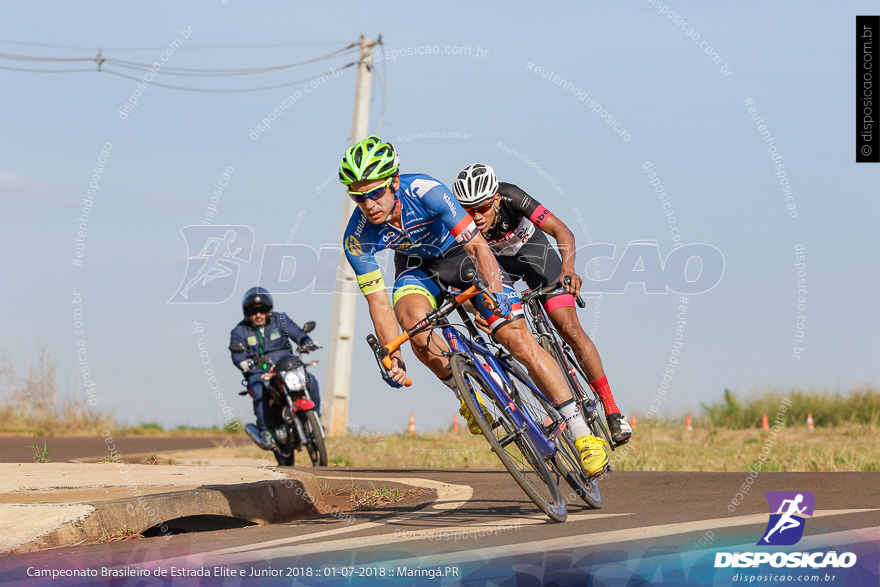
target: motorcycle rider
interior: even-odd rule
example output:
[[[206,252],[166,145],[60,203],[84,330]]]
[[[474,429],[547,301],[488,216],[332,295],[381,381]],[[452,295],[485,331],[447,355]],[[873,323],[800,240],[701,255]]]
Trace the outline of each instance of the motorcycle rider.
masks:
[[[246,292],[242,304],[244,318],[231,332],[230,345],[238,343],[243,345],[249,350],[239,353],[231,352],[232,362],[245,375],[253,400],[253,406],[257,425],[247,424],[244,429],[263,449],[270,450],[275,447],[275,440],[266,426],[264,388],[267,382],[261,377],[264,372],[262,366],[255,364],[252,357],[267,356],[275,362],[292,353],[287,338],[310,351],[321,348],[283,312],[273,312],[273,299],[268,291],[261,287],[253,287]],[[310,386],[309,394],[315,405],[315,411],[320,415],[320,397],[318,383],[314,375],[309,372]]]

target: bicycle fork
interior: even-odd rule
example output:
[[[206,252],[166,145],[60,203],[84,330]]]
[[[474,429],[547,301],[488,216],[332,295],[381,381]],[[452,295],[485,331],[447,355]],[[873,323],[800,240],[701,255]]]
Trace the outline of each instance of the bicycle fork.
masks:
[[[540,433],[543,429],[542,425],[534,422],[516,405],[508,391],[512,388],[508,375],[491,353],[487,353],[482,356],[489,368],[500,377],[501,384],[488,374],[482,364],[477,368],[484,373],[484,379],[492,393],[488,399],[494,403],[504,412],[504,417],[508,418],[513,430],[497,441],[503,447],[514,442],[523,435],[527,435],[532,442],[542,459],[550,459],[556,454],[556,446]],[[468,363],[476,366],[477,360],[474,354],[464,342],[460,340],[457,332],[453,328],[444,329],[444,336],[451,349],[463,356]],[[495,418],[493,431],[503,424],[500,418]]]

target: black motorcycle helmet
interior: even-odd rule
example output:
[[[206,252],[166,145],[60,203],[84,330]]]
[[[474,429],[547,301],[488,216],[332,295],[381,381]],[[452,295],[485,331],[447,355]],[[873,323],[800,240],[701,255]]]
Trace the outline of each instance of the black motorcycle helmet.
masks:
[[[249,318],[255,311],[260,310],[265,311],[268,315],[272,310],[274,305],[272,297],[267,289],[260,287],[253,287],[247,291],[243,299],[242,307],[245,318]]]

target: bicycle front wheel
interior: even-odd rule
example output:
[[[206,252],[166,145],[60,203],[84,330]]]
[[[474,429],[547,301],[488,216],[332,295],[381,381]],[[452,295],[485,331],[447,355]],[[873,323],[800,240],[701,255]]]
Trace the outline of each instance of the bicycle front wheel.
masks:
[[[467,407],[493,450],[517,483],[531,500],[551,519],[557,522],[563,522],[567,519],[566,505],[547,465],[535,449],[527,435],[517,429],[504,410],[495,402],[495,397],[480,371],[461,355],[455,355],[451,357],[450,365],[455,382]],[[482,399],[482,407],[477,397]]]

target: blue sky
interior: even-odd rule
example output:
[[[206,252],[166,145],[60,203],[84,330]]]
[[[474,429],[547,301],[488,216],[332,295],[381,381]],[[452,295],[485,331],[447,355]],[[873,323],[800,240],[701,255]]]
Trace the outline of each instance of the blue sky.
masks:
[[[869,246],[879,212],[876,165],[854,163],[854,16],[872,11],[874,3],[711,4],[681,1],[667,6],[690,25],[687,30],[649,1],[536,5],[532,3],[344,4],[220,1],[194,3],[21,3],[7,6],[0,27],[0,53],[52,57],[105,57],[152,64],[187,26],[192,33],[165,63],[167,67],[212,69],[257,67],[308,60],[381,33],[387,52],[438,46],[440,54],[405,55],[376,64],[369,127],[397,145],[405,172],[428,173],[449,184],[462,167],[477,160],[493,164],[501,178],[527,190],[570,226],[581,243],[613,243],[620,255],[630,241],[656,240],[664,257],[674,249],[668,222],[643,166],[654,162],[685,243],[709,243],[723,252],[726,267],[719,285],[688,304],[680,365],[660,406],[661,415],[694,412],[729,388],[744,395],[755,389],[805,387],[834,390],[876,381],[873,303],[877,296],[876,257]],[[51,74],[0,70],[3,140],[0,146],[0,188],[6,249],[2,262],[7,333],[3,349],[24,366],[44,343],[59,362],[60,380],[84,400],[88,397],[78,373],[72,292],[80,293],[85,346],[101,406],[129,421],[156,420],[168,426],[221,424],[223,416],[206,380],[192,324],[200,322],[223,391],[243,420],[252,418],[249,402],[235,396],[239,379],[227,356],[228,333],[240,319],[240,298],[258,280],[264,244],[286,243],[295,224],[294,242],[315,247],[337,243],[344,192],[331,176],[349,140],[355,76],[352,67],[290,105],[255,141],[249,131],[304,84],[252,93],[198,93],[148,86],[125,121],[118,114],[138,83],[102,72]],[[657,394],[676,334],[678,295],[649,295],[637,284],[580,312],[588,331],[597,324],[595,339],[621,409],[642,417]],[[404,429],[411,411],[422,429],[448,427],[458,402],[423,368],[410,360],[414,388],[395,391],[381,383],[363,338],[371,331],[365,302],[359,299],[350,424],[384,433]],[[186,247],[180,228],[198,223],[225,168],[233,168],[213,223],[251,226],[256,237],[253,259],[243,264],[233,297],[223,304],[167,304],[185,275]],[[350,55],[264,75],[212,78],[156,75],[160,83],[209,88],[242,88],[275,85],[311,77],[353,61]],[[333,296],[305,292],[277,295],[275,304],[299,322],[317,320],[316,341],[327,343]],[[83,199],[104,143],[113,144],[92,204],[81,267],[72,266]],[[790,218],[776,169],[744,101],[750,98],[771,132],[796,200],[797,217]],[[569,81],[598,101],[632,137],[627,142],[574,94],[525,68],[529,62]],[[801,360],[791,356],[798,317],[796,245],[803,245],[806,296]],[[561,191],[499,144],[525,154],[557,181]],[[0,60],[2,67],[89,67],[96,64],[40,63]],[[734,74],[725,76],[699,44],[705,40]],[[458,137],[414,138],[419,133],[458,133]],[[444,54],[446,47],[467,47],[471,55]],[[606,278],[616,263],[607,261],[600,268]],[[315,372],[325,382],[326,359]],[[77,50],[20,43],[82,47]]]

